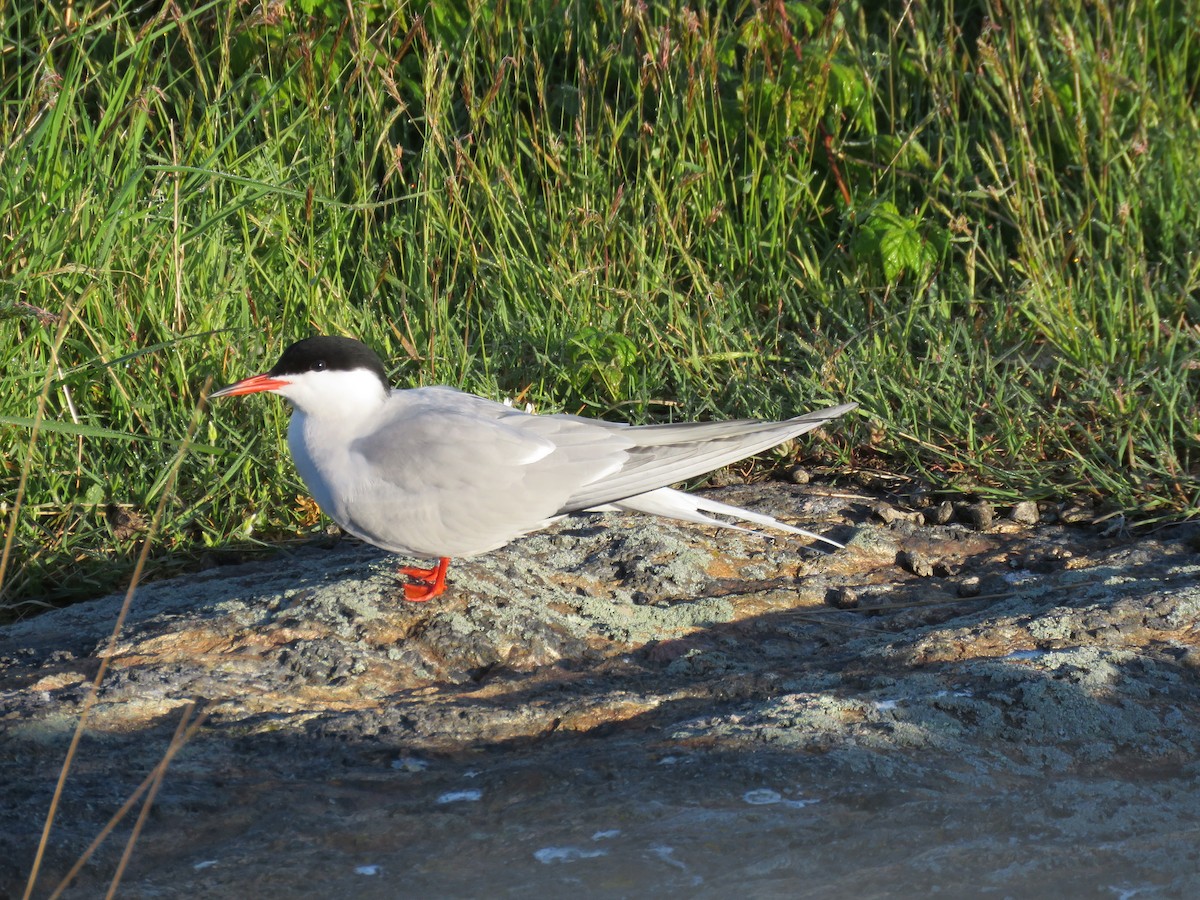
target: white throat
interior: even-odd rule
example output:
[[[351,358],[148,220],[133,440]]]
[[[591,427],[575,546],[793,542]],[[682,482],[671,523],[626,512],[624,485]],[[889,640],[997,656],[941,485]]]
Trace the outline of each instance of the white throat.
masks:
[[[321,509],[344,526],[348,520],[350,489],[356,482],[357,474],[351,447],[354,441],[377,426],[382,407],[386,404],[389,393],[375,374],[364,369],[311,372],[289,377],[291,384],[276,391],[295,406],[288,428],[288,443],[298,472]]]
[[[373,416],[386,401],[390,392],[373,372],[363,369],[347,370],[328,370],[284,376],[290,384],[275,391],[291,402],[298,412],[321,422],[323,426],[356,422]]]

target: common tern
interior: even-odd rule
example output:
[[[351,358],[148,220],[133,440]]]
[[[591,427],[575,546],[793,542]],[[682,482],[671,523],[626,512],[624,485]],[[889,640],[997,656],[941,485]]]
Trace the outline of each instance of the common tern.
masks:
[[[836,542],[761,514],[665,487],[748,457],[827,423],[857,408],[852,402],[778,422],[753,420],[632,426],[564,414],[534,415],[445,386],[392,389],[380,357],[363,343],[346,337],[316,336],[289,345],[272,369],[211,393],[212,398],[264,392],[278,393],[293,405],[287,439],[296,468],[320,508],[347,532],[383,549],[405,556],[438,559],[434,567],[403,566],[405,598],[424,602],[444,592],[450,559],[483,554],[574,512],[627,510],[745,531],[753,530],[705,515],[721,515],[843,547]]]

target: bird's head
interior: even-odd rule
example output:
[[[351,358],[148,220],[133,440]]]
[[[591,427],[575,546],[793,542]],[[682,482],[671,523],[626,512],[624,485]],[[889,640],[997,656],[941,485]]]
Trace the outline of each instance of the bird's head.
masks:
[[[210,399],[262,392],[273,392],[285,397],[300,411],[311,416],[344,416],[358,409],[373,409],[387,399],[390,389],[386,371],[378,355],[363,343],[351,338],[335,336],[318,336],[296,342],[287,347],[277,363],[267,372],[244,379],[210,394]]]

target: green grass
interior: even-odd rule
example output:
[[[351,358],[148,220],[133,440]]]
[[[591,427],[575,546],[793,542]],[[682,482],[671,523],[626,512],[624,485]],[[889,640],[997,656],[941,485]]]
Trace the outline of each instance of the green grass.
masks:
[[[1003,4],[987,0],[901,4],[748,3],[719,15],[641,4],[415,5],[319,1],[253,6],[226,0],[192,5],[12,2],[0,14],[0,360],[0,495],[12,544],[0,604],[53,602],[112,589],[131,566],[137,539],[115,540],[103,509],[154,510],[207,375],[221,384],[267,367],[289,341],[316,332],[355,334],[395,361],[397,384],[450,383],[481,394],[631,421],[789,415],[846,397],[864,410],[809,449],[839,467],[890,467],[947,489],[996,498],[1086,498],[1144,521],[1194,515],[1198,506],[1200,233],[1200,42],[1195,5],[1186,2]],[[256,398],[215,408],[184,459],[154,555],[159,572],[189,565],[207,548],[306,531],[307,512],[283,444],[285,405]]]

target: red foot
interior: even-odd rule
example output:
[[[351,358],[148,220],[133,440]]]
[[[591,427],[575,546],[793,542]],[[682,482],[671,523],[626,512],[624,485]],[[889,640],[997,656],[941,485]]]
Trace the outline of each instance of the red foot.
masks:
[[[424,602],[440,595],[446,590],[445,580],[450,558],[442,557],[434,568],[426,568],[406,566],[398,569],[399,574],[413,579],[415,583],[408,583],[404,584],[405,599],[411,602]]]

